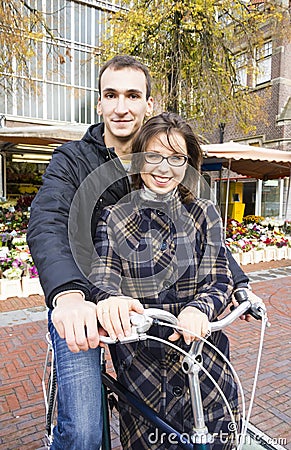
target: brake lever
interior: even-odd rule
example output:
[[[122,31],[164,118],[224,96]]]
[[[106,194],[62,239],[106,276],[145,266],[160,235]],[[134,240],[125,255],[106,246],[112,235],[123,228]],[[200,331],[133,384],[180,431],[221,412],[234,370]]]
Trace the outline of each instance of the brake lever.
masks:
[[[267,314],[266,307],[264,303],[262,302],[252,302],[248,296],[247,292],[244,288],[240,288],[235,291],[234,295],[238,303],[240,304],[247,300],[249,300],[250,304],[250,308],[244,313],[246,314],[250,314],[257,320],[262,320],[264,316],[268,315]],[[235,307],[233,306],[229,309],[232,311]],[[267,320],[267,326],[270,326],[270,324]]]
[[[100,341],[105,344],[110,345],[108,344],[124,343],[122,344],[136,342],[138,341],[145,340],[147,339],[146,333],[150,328],[155,320],[143,314],[140,314],[133,312],[130,313],[131,330],[131,334],[120,339],[116,339],[114,340],[109,337],[111,336],[100,336]]]

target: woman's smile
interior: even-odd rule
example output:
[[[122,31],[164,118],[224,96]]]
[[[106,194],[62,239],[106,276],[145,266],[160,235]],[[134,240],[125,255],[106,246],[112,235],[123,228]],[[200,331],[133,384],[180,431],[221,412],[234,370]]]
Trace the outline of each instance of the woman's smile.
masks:
[[[170,177],[163,177],[158,175],[154,175],[154,173],[152,176],[156,182],[158,184],[159,184],[163,185],[168,183],[172,178]]]

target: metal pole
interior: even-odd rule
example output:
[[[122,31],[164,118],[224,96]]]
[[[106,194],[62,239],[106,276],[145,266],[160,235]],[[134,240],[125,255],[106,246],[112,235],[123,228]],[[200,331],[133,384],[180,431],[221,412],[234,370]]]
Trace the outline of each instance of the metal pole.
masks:
[[[110,424],[109,414],[108,401],[108,391],[106,386],[102,383],[101,392],[102,405],[103,417],[103,423],[102,446],[102,450],[110,450],[112,449],[111,445]],[[101,369],[102,373],[106,373],[106,368],[105,351],[103,347],[101,350]]]
[[[291,165],[290,167],[290,171],[288,183],[287,196],[286,200],[285,215],[285,220],[287,219],[288,207],[290,195],[291,179]]]
[[[263,181],[259,179],[256,184],[256,196],[255,211],[255,215],[260,216],[261,216],[262,212],[262,187]]]
[[[228,170],[227,187],[226,196],[225,209],[224,226],[224,237],[226,238],[227,221],[228,209],[229,196],[230,182],[230,175],[231,163],[231,159],[229,159]]]

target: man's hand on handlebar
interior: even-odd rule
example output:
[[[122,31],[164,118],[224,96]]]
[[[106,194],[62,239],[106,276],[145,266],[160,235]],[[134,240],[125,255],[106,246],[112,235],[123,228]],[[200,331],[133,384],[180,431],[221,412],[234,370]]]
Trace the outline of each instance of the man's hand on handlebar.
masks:
[[[97,316],[97,307],[94,303],[84,300],[81,294],[72,292],[58,296],[57,305],[52,313],[52,321],[61,338],[65,339],[69,349],[73,352],[86,351],[90,348],[96,348],[99,344],[99,338]]]
[[[178,321],[177,325],[189,330],[199,336],[205,337],[207,335],[209,328],[209,323],[207,315],[196,308],[191,306],[188,306],[182,310],[178,317]],[[188,345],[195,340],[199,339],[186,332],[180,333],[176,331],[169,337],[169,341],[174,341],[178,340],[181,336],[182,333],[186,344]]]
[[[104,330],[106,330],[112,340],[121,339],[130,335],[131,333],[131,329],[129,313],[133,311],[143,315],[144,309],[139,300],[130,297],[119,295],[121,296],[112,296],[104,300],[98,302],[97,307],[97,313],[99,321]]]

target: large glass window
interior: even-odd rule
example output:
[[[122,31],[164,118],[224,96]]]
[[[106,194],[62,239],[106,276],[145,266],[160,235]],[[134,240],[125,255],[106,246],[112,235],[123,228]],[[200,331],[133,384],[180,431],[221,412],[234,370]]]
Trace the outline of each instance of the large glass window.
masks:
[[[262,193],[261,215],[265,217],[278,217],[280,213],[280,184],[279,180],[269,180],[263,182]]]
[[[42,12],[48,28],[54,34],[54,39],[39,26],[33,30],[44,35],[42,40],[35,41],[35,55],[28,63],[29,73],[33,83],[29,86],[26,82],[24,73],[17,73],[15,78],[11,79],[17,88],[0,93],[0,99],[3,106],[1,113],[25,118],[72,122],[93,123],[99,120],[96,112],[98,61],[95,56],[99,43],[101,34],[104,30],[106,12],[103,1],[101,5],[97,0],[78,1],[74,0],[54,0],[47,2],[39,0],[31,0],[30,4],[31,8],[37,8]],[[108,10],[116,9],[115,0],[106,2]]]

